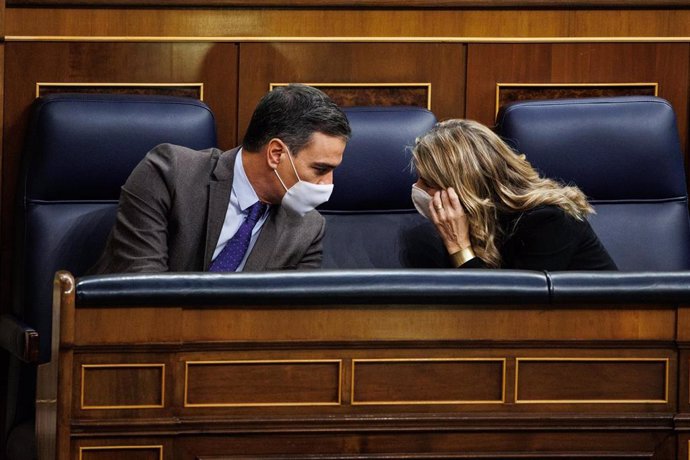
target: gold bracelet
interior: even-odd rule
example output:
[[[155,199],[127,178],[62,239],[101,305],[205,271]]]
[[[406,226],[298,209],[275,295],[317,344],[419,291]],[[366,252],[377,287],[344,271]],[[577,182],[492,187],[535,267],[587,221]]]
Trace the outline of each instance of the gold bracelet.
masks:
[[[451,257],[454,263],[456,268],[461,266],[470,260],[476,257],[476,256],[471,246],[468,246],[455,253],[451,254]]]

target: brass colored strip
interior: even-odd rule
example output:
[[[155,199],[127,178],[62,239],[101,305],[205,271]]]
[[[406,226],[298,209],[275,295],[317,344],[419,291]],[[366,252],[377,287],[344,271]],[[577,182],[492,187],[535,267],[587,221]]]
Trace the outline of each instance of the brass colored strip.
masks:
[[[668,403],[669,389],[669,358],[616,358],[578,357],[530,357],[526,358],[516,358],[515,373],[515,403],[522,404],[626,404],[644,404],[648,403],[661,404]],[[523,400],[519,399],[518,391],[519,375],[519,365],[521,361],[528,362],[549,361],[572,362],[658,362],[664,363],[665,368],[664,399],[660,400],[621,400],[613,399],[609,400],[605,399],[583,400]]]
[[[81,364],[81,397],[80,401],[82,410],[110,410],[133,409],[144,409],[163,408],[165,405],[165,364],[147,364],[134,363],[130,364]],[[158,405],[127,405],[105,406],[89,406],[85,405],[85,371],[87,368],[92,369],[103,368],[101,369],[120,368],[161,368],[161,403]]]
[[[343,363],[342,359],[296,359],[292,360],[220,360],[198,361],[185,361],[184,392],[184,396],[183,407],[204,408],[243,407],[292,407],[299,406],[303,407],[322,406],[338,406],[342,404],[342,381]],[[245,364],[288,364],[291,363],[338,363],[338,369],[337,402],[312,402],[280,403],[209,403],[193,404],[188,402],[188,395],[189,367],[195,365]]]
[[[274,42],[315,43],[323,42],[372,43],[468,43],[476,44],[489,43],[679,43],[690,42],[690,37],[676,37],[672,36],[644,37],[461,37],[457,36],[425,37],[394,37],[389,36],[373,37],[352,36],[348,37],[331,37],[267,36],[163,36],[73,36],[61,35],[29,36],[16,35],[4,37],[6,42],[162,42],[243,42],[249,43]]]
[[[353,359],[351,371],[351,392],[350,397],[351,405],[437,405],[460,404],[501,404],[505,403],[506,386],[506,358],[383,358],[379,359]],[[357,402],[354,397],[355,387],[355,369],[356,363],[373,362],[472,362],[470,361],[493,362],[502,362],[502,394],[500,400],[441,400],[419,401],[377,401]]]

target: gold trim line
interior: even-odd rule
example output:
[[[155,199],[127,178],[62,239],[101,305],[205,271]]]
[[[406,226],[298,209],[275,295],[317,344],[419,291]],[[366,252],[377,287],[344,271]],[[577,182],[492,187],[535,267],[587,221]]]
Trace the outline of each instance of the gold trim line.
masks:
[[[619,37],[584,36],[580,37],[476,37],[450,36],[408,37],[400,36],[342,36],[338,37],[318,36],[301,37],[297,36],[150,36],[97,36],[79,35],[75,36],[59,35],[9,35],[5,37],[5,42],[40,42],[44,41],[63,42],[210,42],[300,42],[313,43],[317,42],[388,43],[543,43],[675,43],[690,42],[690,37],[681,36]]]

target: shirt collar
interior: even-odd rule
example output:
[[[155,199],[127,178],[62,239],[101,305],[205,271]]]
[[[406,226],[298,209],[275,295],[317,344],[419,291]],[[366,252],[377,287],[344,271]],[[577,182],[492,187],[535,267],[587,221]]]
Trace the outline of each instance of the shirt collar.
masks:
[[[259,200],[258,196],[254,190],[246,175],[243,165],[242,158],[242,150],[241,147],[237,154],[234,166],[234,176],[233,180],[232,191],[235,195],[239,204],[240,208],[243,212]]]

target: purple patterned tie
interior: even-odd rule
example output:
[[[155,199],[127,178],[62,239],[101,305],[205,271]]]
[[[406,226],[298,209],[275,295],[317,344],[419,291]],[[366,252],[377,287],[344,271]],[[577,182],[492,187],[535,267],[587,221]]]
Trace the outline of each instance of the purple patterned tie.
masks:
[[[249,247],[253,228],[266,209],[267,204],[258,201],[248,208],[248,215],[237,231],[212,263],[209,269],[212,272],[230,272],[235,271],[243,259]]]

